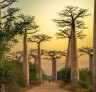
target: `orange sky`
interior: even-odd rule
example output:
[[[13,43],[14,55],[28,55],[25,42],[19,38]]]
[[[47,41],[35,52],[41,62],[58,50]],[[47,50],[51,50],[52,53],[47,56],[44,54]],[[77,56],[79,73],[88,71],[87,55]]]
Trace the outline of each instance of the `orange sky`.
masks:
[[[94,0],[19,0],[19,1],[15,6],[19,7],[23,10],[20,11],[20,13],[28,14],[34,16],[35,16],[37,24],[40,25],[40,28],[38,29],[43,30],[38,33],[45,33],[53,37],[54,37],[51,41],[47,42],[41,44],[41,47],[42,49],[55,50],[53,49],[58,50],[66,50],[67,48],[67,39],[56,39],[55,34],[58,30],[58,28],[57,28],[55,23],[51,20],[57,18],[58,16],[57,17],[57,12],[61,12],[60,11],[65,8],[63,7],[69,5],[72,6],[77,6],[83,8],[89,9],[89,13],[91,13],[92,15],[86,18],[85,21],[87,27],[88,25],[88,29],[84,30],[84,32],[87,36],[84,40],[80,41],[79,39],[78,42],[78,48],[84,46],[92,46],[93,44],[92,40],[93,32],[92,33],[93,29],[93,5]],[[86,55],[79,58],[79,67],[87,67],[88,65],[88,56]],[[51,62],[43,61],[42,62],[42,66],[45,71],[50,74],[51,72]],[[21,42],[14,46],[15,47],[11,50],[16,52],[18,47],[18,50],[22,50],[22,40],[19,41]],[[59,69],[64,66],[64,60],[60,60],[60,62],[58,62],[57,68]],[[36,48],[36,44],[31,43],[33,44],[28,43],[28,49],[32,48]],[[49,67],[46,67],[46,65],[48,65],[49,63]]]

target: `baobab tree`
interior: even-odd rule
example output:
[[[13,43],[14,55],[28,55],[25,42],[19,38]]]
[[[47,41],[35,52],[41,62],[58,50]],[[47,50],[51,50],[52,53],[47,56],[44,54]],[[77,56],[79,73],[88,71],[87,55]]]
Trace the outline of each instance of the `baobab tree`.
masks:
[[[31,49],[29,52],[29,57],[35,58],[34,59],[34,64],[36,64],[37,66],[38,62],[38,56],[37,49]]]
[[[23,53],[23,51],[16,51],[18,52],[13,52],[8,54],[11,55],[10,57],[17,60],[22,61]]]
[[[68,38],[68,45],[66,58],[65,65],[65,67],[70,67],[70,60],[71,46],[71,29],[67,28],[63,30],[58,30],[60,31],[56,33],[57,37],[58,38],[65,39],[63,38]],[[81,39],[81,40],[87,35],[83,34],[83,30],[79,30],[81,31],[76,31],[77,36],[76,34],[77,38],[77,39]]]
[[[96,0],[94,0],[94,24],[93,37],[93,85],[95,89],[96,87]]]
[[[30,49],[28,56],[31,58],[34,58],[34,64],[37,65],[38,65],[38,50],[36,49]],[[43,55],[44,51],[45,50],[41,50],[41,57]]]
[[[67,6],[66,9],[62,10],[59,14],[58,12],[59,16],[60,17],[54,20],[57,24],[59,28],[63,29],[63,30],[67,28],[71,29],[71,82],[73,85],[73,86],[77,85],[77,81],[79,80],[79,71],[78,67],[77,54],[77,45],[76,30],[78,29],[82,30],[86,28],[83,20],[85,17],[89,15],[90,14],[87,14],[88,9],[84,9],[76,7],[71,6]]]
[[[40,46],[42,42],[48,41],[52,38],[51,37],[44,34],[36,34],[38,35],[33,35],[29,38],[27,39],[31,42],[33,42],[37,43],[38,47],[37,45],[38,49],[37,48],[38,52],[38,82],[41,82],[42,81],[41,74],[42,76],[41,71],[41,50]]]
[[[34,61],[34,65],[37,65],[38,68],[38,49],[30,49],[28,56],[31,60],[33,57]],[[43,55],[44,51],[45,50],[41,50],[40,54],[41,52],[41,57]],[[37,81],[38,83],[38,78],[39,74],[37,71]],[[42,72],[41,73],[41,78],[42,76]],[[42,69],[40,70],[42,71]]]
[[[61,58],[62,54],[61,55],[61,51],[52,50],[54,51],[47,51],[43,54],[48,57],[43,58],[45,59],[48,59],[52,61],[52,80],[55,81],[57,80],[57,67],[56,69],[57,65],[57,63],[56,65],[57,60]]]
[[[18,20],[15,24],[20,31],[19,32],[22,36],[23,34],[23,69],[26,80],[26,84],[24,85],[28,86],[29,84],[29,65],[28,58],[27,54],[28,56],[27,51],[27,34],[33,34],[37,32],[38,25],[36,25],[34,16],[30,16],[26,15],[26,16],[22,14],[18,16],[19,20],[19,22]]]
[[[91,47],[83,47],[79,49],[79,52],[84,53],[89,55],[89,69],[92,73],[93,71],[93,48]]]

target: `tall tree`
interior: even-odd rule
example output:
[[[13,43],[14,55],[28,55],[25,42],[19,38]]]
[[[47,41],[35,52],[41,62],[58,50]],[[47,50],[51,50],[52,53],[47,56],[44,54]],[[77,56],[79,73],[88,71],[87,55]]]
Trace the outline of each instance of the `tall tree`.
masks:
[[[28,56],[28,57],[32,59],[33,57],[34,61],[34,66],[35,64],[38,68],[38,49],[30,49]],[[44,51],[45,50],[41,50],[40,54],[41,52],[41,57],[43,55]],[[36,78],[37,78],[37,82],[38,82],[38,78],[39,74],[37,71]],[[42,69],[40,70],[42,71]],[[41,72],[41,73],[42,73],[43,72]],[[42,75],[41,76],[42,78]]]
[[[96,89],[96,0],[94,0],[94,23],[93,36],[93,85]]]
[[[27,51],[27,34],[33,34],[37,32],[37,30],[38,26],[36,25],[34,16],[30,16],[26,15],[26,16],[22,14],[18,16],[19,18],[19,22],[18,20],[15,24],[20,31],[18,32],[23,35],[23,69],[25,76],[26,80],[26,84],[24,85],[28,86],[29,84],[29,65],[28,58],[27,54],[28,56]],[[33,32],[30,32],[31,30]],[[29,32],[27,32],[28,30]]]
[[[38,35],[33,35],[28,39],[30,42],[34,42],[37,43],[38,47],[38,82],[41,82],[42,80],[41,75],[42,77],[41,68],[41,55],[40,51],[41,53],[40,49],[41,50],[40,46],[42,42],[48,41],[52,38],[51,37],[44,34],[36,34]]]
[[[90,15],[88,14],[87,13],[88,10],[86,9],[84,9],[76,7],[71,6],[67,6],[66,9],[62,10],[63,11],[59,13],[59,18],[55,19],[54,21],[57,23],[58,27],[63,29],[70,28],[71,30],[71,83],[75,86],[76,85],[79,78],[79,71],[78,67],[77,54],[77,45],[76,30],[78,29],[83,30],[81,29],[85,29],[84,21],[83,20],[85,17],[86,16]]]
[[[93,48],[91,47],[83,47],[79,49],[79,52],[81,52],[89,55],[89,69],[93,74]]]
[[[60,39],[67,38],[68,38],[68,45],[66,58],[65,65],[65,67],[70,67],[70,58],[71,44],[71,29],[67,28],[63,30],[58,30],[60,31],[56,33],[57,37],[58,38],[62,38]],[[78,35],[76,35],[78,39],[82,39],[87,35],[83,34],[83,30],[79,30],[81,31],[76,31],[76,34]]]

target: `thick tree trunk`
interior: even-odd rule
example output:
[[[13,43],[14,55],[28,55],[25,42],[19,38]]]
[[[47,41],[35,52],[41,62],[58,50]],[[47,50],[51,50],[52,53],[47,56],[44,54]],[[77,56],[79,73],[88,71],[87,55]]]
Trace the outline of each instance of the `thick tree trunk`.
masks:
[[[41,84],[42,79],[41,66],[41,58],[40,47],[40,43],[38,43],[38,80]]]
[[[68,46],[66,59],[65,63],[65,67],[70,67],[70,56],[71,44],[71,39],[69,38]]]
[[[52,80],[55,81],[57,80],[57,73],[56,70],[57,72],[56,67],[56,61],[54,60],[52,60]]]
[[[26,80],[26,84],[24,85],[29,86],[29,65],[27,53],[27,32],[25,31],[23,42],[23,70]]]
[[[38,67],[38,57],[36,57],[38,56],[34,57],[34,65],[37,65]],[[39,81],[39,75],[38,70],[39,66],[37,69],[36,79],[37,77],[36,83],[40,82]]]
[[[93,72],[93,55],[89,55],[89,72],[90,70],[92,74]]]
[[[77,84],[78,79],[79,81],[79,72],[77,58],[77,42],[75,30],[75,24],[73,22],[72,28],[71,41],[71,82],[73,86],[76,86]]]
[[[96,89],[96,0],[94,0],[94,25],[93,38],[93,84]]]
[[[38,65],[38,58],[36,57],[34,57],[34,64],[37,65]]]

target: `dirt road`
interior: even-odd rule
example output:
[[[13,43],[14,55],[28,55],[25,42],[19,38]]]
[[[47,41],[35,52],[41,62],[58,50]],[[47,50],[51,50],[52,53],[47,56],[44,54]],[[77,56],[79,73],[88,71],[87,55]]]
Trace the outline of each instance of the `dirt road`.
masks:
[[[26,92],[69,92],[65,90],[61,88],[60,88],[58,83],[50,82],[52,83],[46,83],[32,89],[31,89],[28,91]]]

